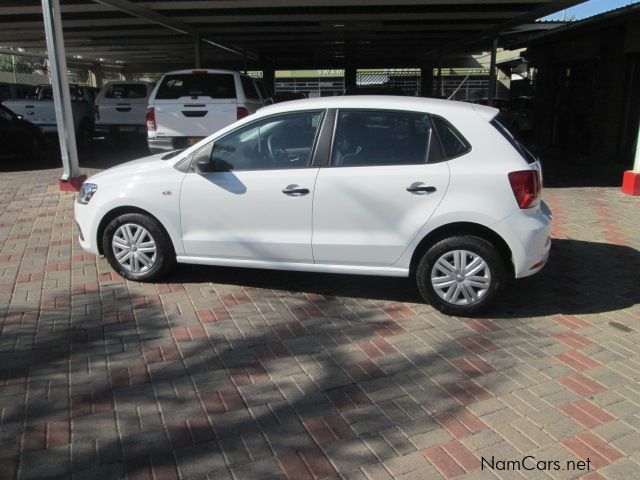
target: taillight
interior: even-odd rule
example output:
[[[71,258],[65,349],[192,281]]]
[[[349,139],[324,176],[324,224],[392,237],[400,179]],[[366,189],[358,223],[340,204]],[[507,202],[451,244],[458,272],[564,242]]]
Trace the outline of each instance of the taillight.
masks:
[[[100,120],[100,114],[99,107],[98,105],[94,105],[94,110],[95,118],[96,120]]]
[[[156,126],[155,111],[153,107],[149,107],[147,110],[146,114],[146,118],[147,130],[150,131],[154,131],[156,130]]]
[[[539,174],[536,170],[526,170],[513,172],[508,174],[510,184],[519,208],[524,209],[530,208],[536,206],[540,202],[541,192],[541,184]]]
[[[249,114],[248,110],[246,108],[242,107],[237,107],[236,112],[237,110],[237,120],[239,120],[248,116]]]

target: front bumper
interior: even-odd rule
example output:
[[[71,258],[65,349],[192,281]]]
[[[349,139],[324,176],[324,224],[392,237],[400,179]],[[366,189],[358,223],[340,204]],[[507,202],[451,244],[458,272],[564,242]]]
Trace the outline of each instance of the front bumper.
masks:
[[[95,229],[91,222],[92,216],[89,215],[88,206],[81,204],[76,201],[74,204],[74,219],[80,232],[78,239],[80,246],[87,252],[97,255],[99,254]]]
[[[515,278],[524,278],[538,273],[545,265],[549,256],[551,244],[551,226],[552,214],[546,203],[542,202],[539,207],[529,210],[519,210],[497,223],[491,226],[507,243],[511,250]]]

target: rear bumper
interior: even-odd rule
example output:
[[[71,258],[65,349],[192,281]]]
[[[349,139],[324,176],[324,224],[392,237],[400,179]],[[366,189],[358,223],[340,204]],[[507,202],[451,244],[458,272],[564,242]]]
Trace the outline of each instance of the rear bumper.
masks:
[[[519,210],[491,227],[495,231],[506,241],[512,252],[512,257],[515,278],[524,278],[538,273],[545,265],[549,257],[551,242],[550,236],[552,215],[550,209],[543,201],[538,208],[531,210]]]

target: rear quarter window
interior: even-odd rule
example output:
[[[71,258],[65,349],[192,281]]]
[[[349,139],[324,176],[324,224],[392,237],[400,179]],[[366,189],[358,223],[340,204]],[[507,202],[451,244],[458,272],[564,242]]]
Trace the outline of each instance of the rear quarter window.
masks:
[[[443,118],[432,114],[431,121],[436,132],[440,143],[441,149],[445,157],[449,160],[463,155],[467,153],[471,150],[471,146],[469,143],[456,128]]]
[[[232,99],[236,98],[235,80],[232,74],[202,73],[196,73],[192,74],[174,74],[166,75],[162,81],[156,94],[156,99],[177,99],[183,97],[199,97],[204,96],[216,99]]]

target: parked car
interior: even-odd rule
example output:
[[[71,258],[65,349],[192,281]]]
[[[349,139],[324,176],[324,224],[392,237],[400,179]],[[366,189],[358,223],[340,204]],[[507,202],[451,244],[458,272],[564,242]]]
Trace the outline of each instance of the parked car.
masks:
[[[220,129],[255,112],[264,105],[273,103],[272,99],[268,98],[263,85],[253,78],[234,71],[205,69],[206,70],[183,70],[170,72],[163,75],[150,96],[146,119],[147,123],[149,149],[152,153],[165,152],[190,146]]]
[[[43,135],[39,128],[32,123],[27,121],[4,106],[0,105],[0,146],[0,159],[11,157],[16,157],[26,160],[31,160],[38,159],[44,150],[44,142]]]
[[[43,133],[57,133],[57,127],[52,88],[50,85],[41,85],[37,87],[33,98],[21,100],[10,100],[3,102],[6,107],[39,127]],[[91,88],[71,84],[70,89],[74,127],[77,141],[80,147],[86,146],[92,138],[94,132],[93,109],[95,96]]]
[[[0,82],[0,103],[6,100],[15,99],[23,99],[27,98],[32,95],[33,95],[36,87],[31,85],[11,83],[4,82]]]
[[[544,266],[550,251],[550,211],[541,200],[541,166],[495,119],[498,110],[471,104],[423,98],[354,96],[308,99],[273,105],[221,130],[180,153],[157,155],[124,164],[93,176],[84,183],[74,208],[82,247],[93,254],[103,254],[120,276],[137,281],[156,281],[178,263],[406,277],[413,276],[423,297],[443,312],[460,315],[473,313],[495,301],[508,278],[533,275]]]
[[[112,81],[103,86],[96,98],[95,107],[95,125],[96,133],[111,136],[134,133],[147,135],[146,114],[148,103],[154,84],[140,81]]]

